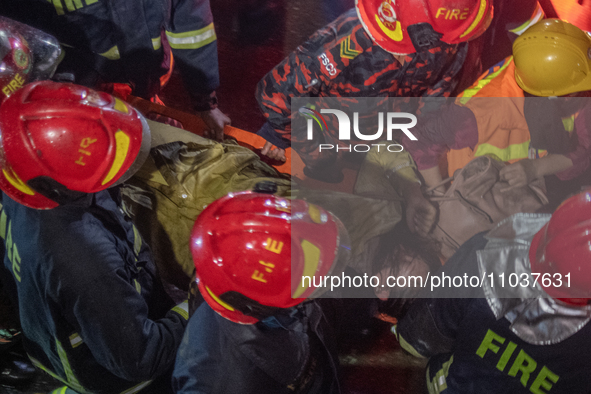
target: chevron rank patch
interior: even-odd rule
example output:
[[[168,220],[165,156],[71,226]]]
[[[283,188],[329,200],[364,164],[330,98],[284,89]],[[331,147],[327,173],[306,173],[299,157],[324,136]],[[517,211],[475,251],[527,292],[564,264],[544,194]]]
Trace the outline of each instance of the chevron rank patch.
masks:
[[[351,40],[351,36],[348,36],[341,42],[340,47],[340,54],[341,58],[344,58],[352,60],[353,59],[357,56],[363,52],[352,48]]]

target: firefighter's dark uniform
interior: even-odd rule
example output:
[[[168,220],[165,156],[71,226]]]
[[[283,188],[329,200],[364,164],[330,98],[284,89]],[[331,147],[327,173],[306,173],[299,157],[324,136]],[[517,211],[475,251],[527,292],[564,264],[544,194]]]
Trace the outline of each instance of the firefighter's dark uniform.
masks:
[[[436,291],[431,298],[418,299],[397,327],[398,338],[403,348],[417,356],[430,357],[427,373],[427,383],[430,394],[484,393],[586,394],[591,392],[591,360],[588,354],[591,347],[591,307],[570,307],[540,294],[541,290],[531,286],[533,279],[527,255],[531,238],[549,219],[551,215],[519,214],[507,219],[486,235],[479,234],[464,244],[446,264],[443,270],[447,276],[486,276],[483,287],[476,287],[471,295],[480,298],[438,298],[463,296],[462,289],[447,288],[448,292]],[[531,278],[527,287],[521,287],[525,282],[521,275],[517,287],[510,287],[509,278],[511,273],[526,274]],[[495,280],[494,287],[489,286],[491,273]],[[500,277],[503,273],[505,279],[502,287]],[[503,298],[513,294],[516,298]]]
[[[160,86],[160,77],[167,71],[163,63],[168,64],[169,45],[174,56],[174,64],[179,67],[187,90],[191,96],[196,110],[208,110],[216,107],[215,89],[219,86],[217,44],[209,0],[125,0],[119,1],[97,0],[3,0],[2,14],[54,35],[64,45],[66,56],[57,72],[74,72],[77,83],[93,87],[102,82],[132,83],[134,95],[147,98],[156,93]]]
[[[26,351],[35,364],[80,393],[105,393],[166,392],[177,348],[181,341],[188,313],[181,305],[174,307],[157,277],[150,251],[120,207],[118,187],[93,194],[89,194],[74,202],[49,210],[30,209],[3,195],[3,208],[0,214],[0,234],[6,246],[4,266],[11,274],[11,280],[16,292]],[[157,379],[169,374],[166,382],[156,390],[161,382]]]
[[[450,45],[444,44],[430,49],[405,56],[405,62],[402,66],[393,56],[374,43],[361,24],[355,9],[351,9],[331,23],[318,31],[265,76],[258,84],[256,95],[260,107],[268,122],[257,133],[278,147],[286,148],[294,144],[293,148],[300,153],[310,153],[309,147],[296,144],[297,137],[291,135],[291,97],[344,97],[351,98],[353,103],[357,97],[402,97],[449,96],[456,84],[456,78],[463,64],[467,51],[467,44]]]
[[[334,339],[335,312],[340,304],[338,300],[324,299],[322,308],[317,300],[286,311],[286,315],[269,318],[254,325],[244,325],[232,322],[219,315],[205,303],[201,304],[191,318],[178,352],[173,378],[174,392],[190,394],[224,394],[229,393],[252,394],[264,393],[331,394],[338,393],[336,345]]]

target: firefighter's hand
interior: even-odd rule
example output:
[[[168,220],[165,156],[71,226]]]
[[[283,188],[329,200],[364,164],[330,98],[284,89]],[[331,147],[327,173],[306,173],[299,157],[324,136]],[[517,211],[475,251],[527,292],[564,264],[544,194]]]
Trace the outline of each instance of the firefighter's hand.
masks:
[[[204,137],[207,138],[213,139],[217,141],[223,141],[223,130],[225,126],[231,124],[230,118],[223,113],[217,108],[211,110],[198,112],[198,114],[202,119],[208,128],[204,133]]]
[[[502,193],[517,187],[526,186],[538,177],[537,168],[533,159],[525,159],[509,165],[501,169],[499,174],[502,181],[506,181],[509,185],[509,187],[500,190]]]
[[[285,150],[281,148],[275,147],[272,143],[267,141],[261,151],[261,154],[266,156],[272,159],[281,161],[285,162],[286,161]]]
[[[406,218],[408,227],[412,232],[424,237],[430,232],[434,224],[437,214],[437,209],[421,194],[417,194],[412,198],[408,198],[406,201]]]

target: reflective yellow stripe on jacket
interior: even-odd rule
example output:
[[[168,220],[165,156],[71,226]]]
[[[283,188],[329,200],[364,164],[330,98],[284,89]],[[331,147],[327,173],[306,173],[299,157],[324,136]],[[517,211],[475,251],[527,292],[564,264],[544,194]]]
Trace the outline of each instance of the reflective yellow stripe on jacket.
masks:
[[[508,57],[501,62],[495,65],[488,70],[471,86],[459,94],[458,97],[463,97],[460,100],[461,103],[466,103],[470,98],[475,96],[487,85],[509,66],[510,63],[512,63],[512,57]]]
[[[120,52],[117,45],[114,46],[105,52],[98,54],[101,56],[105,57],[110,60],[116,60],[120,59]],[[161,37],[159,36],[151,39],[153,49],[158,51],[161,47]]]
[[[55,379],[65,384],[70,388],[82,394],[88,393],[77,381],[75,377],[73,382],[67,381],[46,367],[37,360],[29,355],[29,358],[34,365],[47,373]],[[60,359],[63,357],[60,353]],[[65,373],[68,375],[68,372]],[[69,369],[69,363],[68,366]],[[70,372],[71,375],[71,369]],[[58,352],[59,354],[59,349]]]
[[[120,54],[119,50],[117,46],[114,46],[107,51],[99,54],[99,55],[107,58],[110,60],[116,60],[120,59]]]
[[[539,3],[537,2],[537,6],[529,20],[525,22],[521,25],[513,29],[508,30],[518,36],[525,32],[528,28],[541,20],[545,17],[545,13]]]
[[[528,158],[530,154],[530,134],[524,114],[524,94],[517,84],[514,77],[515,67],[512,57],[508,57],[483,74],[476,83],[469,88],[456,100],[456,104],[469,108],[475,117],[478,130],[478,141],[473,150],[469,148],[449,151],[447,155],[448,163],[448,172],[451,177],[457,169],[463,168],[469,161],[478,156],[489,155],[503,161],[510,162]],[[540,156],[546,152],[538,152]]]
[[[202,29],[180,33],[175,33],[166,31],[166,35],[171,48],[176,49],[196,49],[204,46],[216,40],[216,36],[213,22]]]
[[[93,4],[99,0],[64,0],[65,5],[68,12],[72,12],[79,9],[83,8],[85,6]],[[64,15],[65,13],[64,7],[61,0],[46,0],[50,3],[52,3],[56,11],[57,15]]]
[[[442,364],[442,368],[436,372],[435,376],[430,381],[429,377],[430,373],[430,369],[428,366],[426,374],[428,390],[429,394],[438,394],[442,392],[447,388],[447,382],[446,380],[449,373],[449,369],[453,362],[453,354],[449,360]]]
[[[63,383],[67,386],[55,390],[50,394],[62,394],[66,392],[67,388],[69,388],[81,394],[89,394],[91,393],[82,387],[76,378],[71,368],[66,354],[60,342],[56,339],[56,346],[59,357],[66,375],[66,379],[64,379],[46,367],[39,361],[29,355],[29,358],[35,366],[44,371],[57,380]],[[121,392],[120,394],[133,394],[137,393],[152,383],[152,380],[139,383],[132,387]],[[77,333],[72,336],[78,335]]]

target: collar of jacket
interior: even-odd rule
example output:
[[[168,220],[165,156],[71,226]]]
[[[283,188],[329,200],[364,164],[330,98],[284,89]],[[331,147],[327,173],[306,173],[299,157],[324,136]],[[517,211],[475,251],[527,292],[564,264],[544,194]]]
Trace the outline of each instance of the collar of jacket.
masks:
[[[54,209],[68,209],[89,208],[94,205],[102,206],[106,204],[106,201],[114,201],[117,205],[121,205],[120,186],[115,186],[105,190],[94,193],[89,193],[85,194],[78,198],[56,208]]]
[[[543,289],[538,282],[532,287],[531,267],[528,254],[533,236],[549,221],[551,214],[516,214],[502,221],[486,235],[488,242],[484,249],[477,252],[480,275],[493,276],[494,287],[490,281],[484,280],[483,289],[489,305],[498,320],[504,317],[511,323],[510,329],[522,340],[535,345],[548,345],[558,343],[575,334],[591,320],[591,306],[577,307],[562,303],[550,297]],[[518,275],[522,284],[521,275],[526,274],[529,280],[529,285],[525,287],[520,286],[510,287],[508,277],[514,273]],[[504,275],[504,286],[501,286],[501,275]]]
[[[238,350],[259,368],[276,381],[284,385],[290,385],[301,378],[312,355],[311,331],[321,337],[318,325],[323,316],[320,306],[315,302],[306,302],[294,308],[296,315],[292,316],[284,316],[290,321],[286,326],[274,327],[261,323],[246,325],[232,322],[217,314],[217,319],[220,329],[231,343],[233,348]]]

